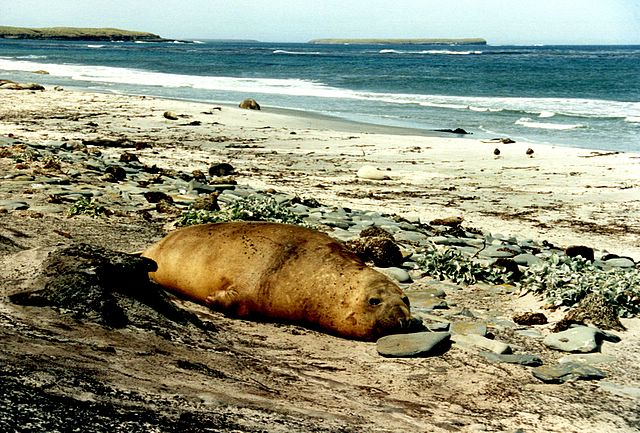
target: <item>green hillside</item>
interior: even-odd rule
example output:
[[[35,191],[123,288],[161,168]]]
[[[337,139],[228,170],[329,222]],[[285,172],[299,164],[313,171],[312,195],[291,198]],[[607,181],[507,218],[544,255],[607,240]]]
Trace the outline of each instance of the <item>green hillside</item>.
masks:
[[[40,28],[26,28],[20,27],[0,26],[0,38],[19,39],[42,39],[75,40],[108,41],[116,40],[131,41],[141,40],[144,41],[162,41],[165,40],[158,35],[146,32],[132,31],[110,28],[86,28],[64,27]]]

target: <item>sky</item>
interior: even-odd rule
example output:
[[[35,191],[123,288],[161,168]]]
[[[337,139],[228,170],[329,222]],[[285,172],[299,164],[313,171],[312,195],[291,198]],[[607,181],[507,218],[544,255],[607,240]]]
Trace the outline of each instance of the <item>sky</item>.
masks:
[[[0,0],[0,25],[31,27],[71,26],[76,27],[112,27],[153,32],[167,38],[186,39],[249,39],[270,42],[304,42],[317,38],[448,38],[481,37],[495,45],[524,44],[640,44],[640,0],[364,0],[68,0]]]

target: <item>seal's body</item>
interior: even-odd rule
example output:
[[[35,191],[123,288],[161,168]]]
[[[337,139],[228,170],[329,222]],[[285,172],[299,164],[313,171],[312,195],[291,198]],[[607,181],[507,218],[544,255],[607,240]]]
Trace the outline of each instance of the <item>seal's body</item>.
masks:
[[[372,340],[384,335],[398,332],[410,322],[409,301],[402,291],[384,275],[368,267],[340,243],[320,232],[292,225],[258,222],[237,222],[191,226],[171,233],[142,253],[159,264],[157,271],[149,274],[152,280],[163,287],[235,317],[252,317],[311,325],[327,332],[349,338]]]

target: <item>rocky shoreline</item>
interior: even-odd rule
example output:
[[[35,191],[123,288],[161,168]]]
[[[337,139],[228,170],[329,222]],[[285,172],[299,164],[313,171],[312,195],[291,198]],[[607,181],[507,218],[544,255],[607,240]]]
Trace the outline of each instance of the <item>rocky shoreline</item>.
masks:
[[[196,428],[223,431],[527,431],[630,431],[640,426],[636,408],[640,394],[638,318],[623,318],[618,323],[591,310],[603,311],[601,298],[571,307],[562,301],[554,306],[539,293],[516,281],[491,279],[517,270],[525,279],[532,269],[556,257],[561,267],[570,264],[568,256],[581,256],[579,268],[595,272],[638,272],[635,259],[588,248],[562,248],[546,242],[474,229],[462,218],[433,218],[397,214],[384,208],[360,209],[302,191],[283,191],[256,181],[259,173],[237,165],[231,156],[245,151],[260,160],[262,141],[250,135],[216,143],[228,151],[204,154],[172,139],[192,133],[193,117],[164,118],[161,110],[144,121],[174,122],[165,142],[95,133],[102,121],[97,109],[92,116],[61,120],[62,135],[50,130],[46,138],[0,132],[0,287],[3,293],[0,314],[4,342],[0,426],[7,431],[57,430],[81,424],[93,432],[127,427],[129,431],[179,431]],[[131,321],[120,327],[74,316],[68,306],[43,307],[9,301],[10,296],[47,287],[45,272],[58,250],[81,243],[128,253],[139,251],[176,225],[228,216],[228,210],[313,226],[354,247],[404,288],[424,331],[370,343],[348,341],[291,325],[233,320],[180,299],[169,300],[180,311],[192,312],[198,319],[184,321],[166,311],[159,316],[151,304],[117,292],[112,301]],[[69,417],[55,407],[63,407],[86,417]],[[184,163],[168,165],[170,155]],[[29,130],[27,116],[17,121]],[[362,182],[388,182],[361,178]],[[564,321],[564,330],[554,329]]]

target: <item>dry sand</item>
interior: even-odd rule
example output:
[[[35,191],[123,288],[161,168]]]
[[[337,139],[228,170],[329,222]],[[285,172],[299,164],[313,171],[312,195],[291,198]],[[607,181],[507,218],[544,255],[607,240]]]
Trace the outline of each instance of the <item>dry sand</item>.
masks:
[[[61,240],[51,227],[73,238],[129,251],[139,250],[161,235],[158,228],[114,217],[109,224],[88,218],[58,219],[16,213],[3,216],[0,235],[17,237],[26,250],[0,258],[3,336],[2,361],[21,366],[33,359],[52,370],[29,378],[28,384],[89,402],[101,400],[79,381],[53,381],[54,371],[90,371],[106,388],[120,391],[126,406],[151,410],[223,414],[225,421],[237,427],[219,431],[393,431],[450,432],[627,432],[639,427],[637,396],[611,394],[597,383],[585,382],[545,386],[521,366],[490,364],[476,355],[453,349],[441,357],[398,360],[379,358],[373,344],[349,341],[296,327],[233,320],[188,303],[184,304],[215,324],[219,331],[211,336],[187,335],[190,345],[131,330],[109,330],[90,323],[78,323],[51,310],[16,306],[4,301],[4,295],[27,287],[47,252]],[[138,153],[144,164],[205,171],[212,163],[229,162],[239,171],[238,182],[258,188],[272,188],[340,206],[379,210],[425,220],[454,215],[464,216],[466,224],[487,231],[546,240],[562,245],[583,244],[640,258],[640,156],[628,154],[606,155],[584,150],[520,143],[496,146],[478,140],[428,136],[311,116],[293,116],[265,108],[259,112],[208,104],[91,93],[46,91],[41,93],[2,92],[0,110],[0,136],[12,135],[29,142],[78,141],[89,138],[123,138],[155,145]],[[640,345],[638,319],[626,320],[621,344],[607,344],[602,351],[619,359],[615,364],[604,366],[610,382],[638,389],[640,382],[637,366]],[[474,287],[450,291],[448,301],[476,311],[500,310],[506,314],[540,308],[540,300]],[[354,173],[365,164],[384,169],[392,179],[384,181],[357,180]],[[533,339],[519,339],[520,350],[539,353],[547,363],[560,357]],[[161,115],[168,110],[187,116],[171,122]],[[533,159],[524,154],[530,146],[535,151]],[[493,156],[495,146],[502,150],[499,159]],[[200,126],[184,126],[191,121],[201,121]]]

